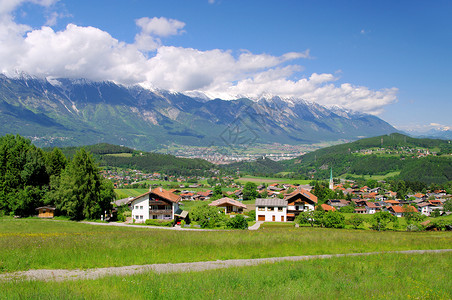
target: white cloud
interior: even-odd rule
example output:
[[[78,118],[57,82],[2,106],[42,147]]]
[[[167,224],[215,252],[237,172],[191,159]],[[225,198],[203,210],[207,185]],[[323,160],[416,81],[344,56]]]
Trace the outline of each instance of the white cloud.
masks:
[[[229,50],[216,49],[205,51],[195,49],[162,45],[160,38],[181,34],[186,24],[181,21],[163,18],[142,18],[135,21],[140,30],[132,45],[119,41],[106,32],[94,27],[85,27],[69,24],[64,30],[54,31],[49,25],[35,30],[15,22],[10,13],[24,1],[12,1],[0,0],[0,47],[0,71],[7,74],[13,74],[17,69],[36,76],[78,78],[82,77],[93,80],[110,80],[123,84],[138,84],[187,93],[201,91],[213,97],[232,99],[238,96],[258,98],[264,95],[275,95],[292,98],[303,99],[325,105],[338,105],[346,108],[379,115],[385,106],[396,101],[397,88],[374,90],[365,87],[353,85],[349,83],[337,84],[338,78],[332,74],[320,74],[314,73],[307,77],[295,80],[303,69],[295,60],[310,58],[309,50],[302,52],[291,52],[278,56],[267,54],[256,54],[243,50],[237,53]],[[40,5],[52,5],[55,0],[33,0]]]
[[[135,43],[138,49],[144,51],[152,51],[157,49],[161,44],[161,40],[157,37],[165,37],[182,33],[182,29],[185,27],[185,23],[177,20],[164,18],[165,17],[155,18],[157,17],[151,18],[143,17],[135,21],[137,26],[141,28],[141,32],[135,36]]]

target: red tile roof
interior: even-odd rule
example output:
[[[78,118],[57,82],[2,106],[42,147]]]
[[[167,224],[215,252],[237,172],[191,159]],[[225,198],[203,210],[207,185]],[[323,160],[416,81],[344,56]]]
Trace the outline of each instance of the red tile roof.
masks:
[[[288,200],[290,202],[289,198],[290,199],[298,195],[301,195],[306,198],[310,200],[315,203],[319,202],[318,201],[317,197],[311,193],[302,188],[300,188],[295,191],[286,195],[284,200]]]
[[[336,211],[336,208],[333,207],[327,204],[322,204],[321,206],[324,211]]]

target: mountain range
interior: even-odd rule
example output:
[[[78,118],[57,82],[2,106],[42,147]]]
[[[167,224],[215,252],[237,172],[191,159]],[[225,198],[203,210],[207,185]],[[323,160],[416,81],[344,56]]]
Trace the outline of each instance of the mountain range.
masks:
[[[309,144],[328,141],[350,140],[398,132],[393,126],[375,116],[348,111],[338,108],[328,108],[301,100],[289,100],[275,97],[253,100],[245,98],[235,100],[207,99],[161,90],[150,90],[137,85],[133,86],[122,86],[109,81],[94,82],[83,79],[44,79],[23,75],[12,78],[0,74],[0,135],[9,134],[20,134],[29,138],[39,146],[68,146],[107,143],[117,144],[149,151],[172,144],[200,146],[220,146],[245,145],[254,143]]]

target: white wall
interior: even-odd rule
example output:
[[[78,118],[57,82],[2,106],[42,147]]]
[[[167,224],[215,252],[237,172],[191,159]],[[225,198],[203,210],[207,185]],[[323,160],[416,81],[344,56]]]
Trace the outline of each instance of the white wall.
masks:
[[[283,222],[287,221],[286,215],[287,213],[287,207],[283,207],[283,208],[282,212],[278,211],[278,207],[263,207],[263,208],[264,210],[262,211],[258,209],[262,207],[256,207],[256,221],[258,220],[258,216],[261,215],[265,215],[265,221],[268,222],[272,222],[273,220],[273,216],[275,216],[275,221],[277,222],[281,222],[281,217],[283,217]]]
[[[145,220],[149,219],[149,195],[147,195],[133,201],[132,204],[132,217],[135,221],[136,223],[140,223],[145,222]],[[137,216],[142,216],[142,220],[141,217],[137,219]]]

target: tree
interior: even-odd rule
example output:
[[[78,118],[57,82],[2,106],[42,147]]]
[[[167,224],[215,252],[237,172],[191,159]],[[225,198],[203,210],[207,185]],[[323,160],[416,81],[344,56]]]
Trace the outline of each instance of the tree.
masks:
[[[349,205],[345,206],[344,205],[341,209],[340,207],[340,212],[345,213],[352,213],[356,210],[355,209],[353,206]]]
[[[26,216],[35,214],[35,208],[43,203],[43,196],[48,187],[49,179],[45,166],[45,156],[43,151],[31,144],[31,141],[20,136],[7,135],[0,138],[0,210],[7,213],[14,213],[15,215]]]
[[[356,229],[363,224],[364,220],[364,219],[361,215],[357,214],[354,214],[349,220],[350,224]]]
[[[448,212],[452,211],[452,199],[448,199],[444,204],[443,206],[444,210],[444,211]]]
[[[380,211],[382,212],[377,212],[372,216],[371,221],[371,222],[373,229],[378,230],[378,231],[385,230],[388,225],[392,222],[396,223],[398,221],[396,217],[386,211]]]
[[[73,159],[62,173],[57,191],[53,195],[57,208],[64,214],[75,220],[88,219],[95,219],[100,217],[104,211],[111,210],[111,203],[114,198],[113,186],[100,176],[99,170],[92,157],[92,155],[83,148],[76,153]]]
[[[215,185],[213,192],[213,194],[211,198],[209,199],[213,200],[217,200],[223,197],[223,193],[222,190],[221,185]]]
[[[67,164],[67,160],[62,151],[58,148],[54,148],[51,152],[47,154],[46,159],[46,169],[49,176],[54,176],[58,177],[65,168]]]
[[[300,212],[298,216],[295,218],[295,222],[298,224],[310,224],[312,228],[314,225],[313,211],[304,211],[304,212]]]
[[[417,211],[411,210],[413,209],[405,208],[409,206],[406,206],[404,204],[404,216],[407,224],[410,225],[414,223],[418,223],[423,221],[426,217],[427,216],[423,215]]]
[[[257,185],[256,184],[251,182],[247,182],[244,187],[243,190],[243,200],[255,200],[258,196],[259,195],[256,189],[257,189]]]
[[[339,212],[335,211],[330,211],[326,213],[325,213],[322,218],[322,225],[327,228],[344,228],[345,226],[345,218],[343,214]]]
[[[192,208],[190,212],[190,219],[199,223],[202,228],[212,228],[221,226],[225,221],[226,216],[222,213],[220,213],[218,208],[214,206],[210,206],[204,202]]]

